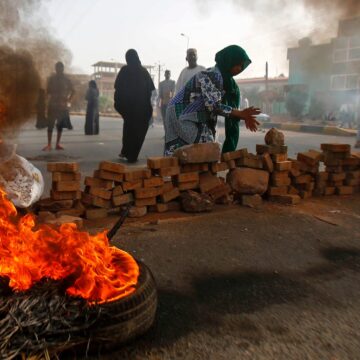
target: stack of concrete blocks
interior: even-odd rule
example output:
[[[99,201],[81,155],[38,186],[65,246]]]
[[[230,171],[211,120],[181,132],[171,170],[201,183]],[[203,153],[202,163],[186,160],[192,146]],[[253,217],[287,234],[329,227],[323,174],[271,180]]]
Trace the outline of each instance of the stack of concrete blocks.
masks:
[[[65,215],[78,217],[83,215],[85,210],[80,200],[81,196],[81,175],[79,171],[79,164],[74,162],[49,162],[47,165],[47,170],[51,172],[52,180],[52,187],[50,191],[50,198],[44,199],[39,202],[39,211],[48,211],[59,216]]]

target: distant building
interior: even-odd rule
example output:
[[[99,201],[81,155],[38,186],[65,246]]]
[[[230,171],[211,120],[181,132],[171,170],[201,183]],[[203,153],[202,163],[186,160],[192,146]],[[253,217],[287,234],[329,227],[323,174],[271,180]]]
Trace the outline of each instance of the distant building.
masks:
[[[288,78],[283,75],[277,76],[279,77],[270,78],[266,81],[265,77],[250,78],[244,79],[237,79],[236,81],[240,89],[242,99],[247,98],[250,106],[259,107],[264,113],[273,114],[283,114],[286,112],[284,100],[285,89],[288,84]]]
[[[329,40],[329,42],[317,45],[313,45],[310,39],[306,38],[299,41],[299,46],[295,48],[290,48],[287,55],[289,62],[289,86],[286,90],[299,89],[307,93],[309,97],[308,106],[308,110],[314,100],[322,103],[325,111],[337,111],[344,103],[355,107],[358,95],[360,94],[360,17],[350,19],[346,19],[339,22],[337,37]]]
[[[94,69],[92,76],[93,79],[96,80],[100,95],[113,100],[114,90],[114,85],[116,77],[121,68],[127,64],[116,62],[100,61],[92,65]],[[153,79],[154,81],[154,76],[153,72],[154,66],[147,65],[143,65],[148,71]]]
[[[75,93],[72,100],[71,109],[73,111],[84,111],[86,108],[86,102],[85,97],[88,86],[88,82],[91,80],[91,76],[86,74],[67,74],[73,85]]]

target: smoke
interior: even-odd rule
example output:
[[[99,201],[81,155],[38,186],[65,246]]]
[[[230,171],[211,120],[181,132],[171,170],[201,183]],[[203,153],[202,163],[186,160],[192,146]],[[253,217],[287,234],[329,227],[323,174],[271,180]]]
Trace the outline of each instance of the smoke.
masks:
[[[42,0],[0,0],[0,135],[9,129],[13,130],[17,129],[27,120],[35,109],[39,88],[45,85],[47,77],[54,71],[54,66],[57,61],[61,61],[66,65],[70,65],[72,56],[69,50],[58,40],[52,34],[44,20],[48,17],[44,10]]]

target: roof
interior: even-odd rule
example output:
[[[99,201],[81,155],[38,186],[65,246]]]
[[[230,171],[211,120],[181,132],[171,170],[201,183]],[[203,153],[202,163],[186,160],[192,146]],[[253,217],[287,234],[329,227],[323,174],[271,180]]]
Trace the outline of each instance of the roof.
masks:
[[[123,63],[107,61],[99,61],[91,66],[93,66],[93,67],[97,66],[98,67],[106,67],[110,68],[119,69],[127,64]],[[151,69],[155,67],[151,65],[150,65],[141,65],[144,67],[148,69]]]

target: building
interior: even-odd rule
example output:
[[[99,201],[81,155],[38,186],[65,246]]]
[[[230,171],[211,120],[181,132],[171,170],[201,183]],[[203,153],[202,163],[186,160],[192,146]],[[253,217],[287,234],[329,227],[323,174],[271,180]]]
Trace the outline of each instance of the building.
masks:
[[[240,89],[242,99],[247,98],[250,106],[259,107],[264,113],[271,114],[282,114],[286,113],[284,98],[285,93],[285,89],[288,84],[288,78],[281,74],[280,76],[266,79],[265,77],[250,78],[244,79],[237,79],[236,81]]]
[[[73,85],[74,89],[75,92],[72,100],[71,109],[73,111],[82,111],[86,110],[86,102],[85,98],[87,89],[88,89],[88,84],[91,79],[91,76],[86,74],[67,74]]]
[[[312,104],[316,103],[321,107],[323,112],[338,111],[345,104],[354,109],[357,103],[360,92],[360,17],[342,20],[339,23],[337,37],[332,39],[325,43],[317,45],[312,44],[311,39],[307,38],[300,40],[298,47],[288,49],[289,71],[289,85],[286,91],[299,91],[307,94],[308,99],[304,112],[311,110]]]
[[[112,100],[114,95],[114,85],[116,77],[121,68],[127,64],[116,62],[100,61],[92,65],[94,69],[92,76],[93,79],[96,80],[100,95],[100,96],[105,97]],[[148,71],[153,79],[155,75],[153,74],[154,66],[147,65],[143,65]]]

